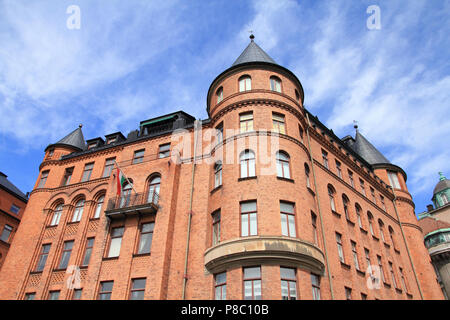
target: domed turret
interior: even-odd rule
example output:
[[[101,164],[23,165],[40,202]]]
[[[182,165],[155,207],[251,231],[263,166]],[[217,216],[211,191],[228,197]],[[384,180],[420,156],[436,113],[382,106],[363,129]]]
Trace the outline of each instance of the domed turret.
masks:
[[[440,180],[434,188],[432,200],[435,205],[435,209],[443,206],[449,203],[450,195],[450,180],[445,177],[442,172],[439,172],[440,177],[439,181]]]

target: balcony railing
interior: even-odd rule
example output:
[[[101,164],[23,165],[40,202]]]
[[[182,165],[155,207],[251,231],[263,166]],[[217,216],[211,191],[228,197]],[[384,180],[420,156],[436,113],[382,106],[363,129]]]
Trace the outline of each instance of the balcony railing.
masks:
[[[158,210],[159,194],[155,192],[149,193],[133,193],[125,195],[117,196],[109,200],[105,213],[108,217],[112,218],[117,217],[123,217],[135,214],[150,214],[154,213]]]

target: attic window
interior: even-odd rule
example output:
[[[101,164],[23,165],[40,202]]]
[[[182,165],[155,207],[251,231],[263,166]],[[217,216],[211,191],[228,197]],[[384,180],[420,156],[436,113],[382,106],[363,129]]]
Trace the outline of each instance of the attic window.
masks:
[[[117,141],[117,137],[115,136],[116,137],[112,137],[108,139],[107,144],[109,144],[113,143]]]
[[[48,156],[51,157],[53,155],[54,151],[53,147],[52,149],[49,150]]]
[[[93,148],[97,146],[97,142],[93,142],[88,145],[88,150]]]

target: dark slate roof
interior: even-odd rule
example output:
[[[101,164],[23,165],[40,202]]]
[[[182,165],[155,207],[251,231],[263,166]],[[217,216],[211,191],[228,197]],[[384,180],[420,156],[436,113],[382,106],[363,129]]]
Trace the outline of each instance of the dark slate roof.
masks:
[[[81,124],[79,127],[57,142],[48,146],[46,149],[47,150],[50,146],[63,145],[76,148],[80,151],[84,150],[86,148],[86,144],[84,138],[81,128]]]
[[[379,151],[357,130],[355,137],[355,142],[351,146],[355,152],[356,152],[367,161],[370,165],[379,164],[390,164],[389,160]]]
[[[440,192],[446,189],[449,189],[450,187],[450,180],[446,179],[440,172],[441,177],[440,180],[435,187],[433,193],[433,195],[435,195]]]
[[[233,66],[251,62],[265,62],[275,64],[277,63],[262,49],[255,43],[252,38],[250,43],[237,59],[232,65]]]
[[[0,186],[1,186],[6,189],[20,198],[25,202],[27,202],[27,196],[14,185],[7,179],[7,175],[2,172],[0,172]]]

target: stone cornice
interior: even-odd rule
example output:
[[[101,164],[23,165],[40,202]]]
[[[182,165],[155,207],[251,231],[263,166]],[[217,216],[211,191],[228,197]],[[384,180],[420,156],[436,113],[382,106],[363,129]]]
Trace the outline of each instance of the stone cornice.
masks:
[[[76,183],[74,184],[70,184],[66,186],[62,186],[54,188],[38,188],[33,190],[30,194],[30,196],[38,192],[50,192],[52,193],[64,191],[90,185],[108,181],[110,177],[104,177],[106,178],[101,178],[93,179],[88,181]]]

